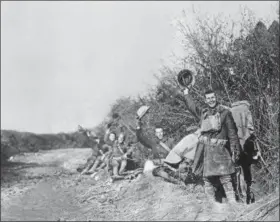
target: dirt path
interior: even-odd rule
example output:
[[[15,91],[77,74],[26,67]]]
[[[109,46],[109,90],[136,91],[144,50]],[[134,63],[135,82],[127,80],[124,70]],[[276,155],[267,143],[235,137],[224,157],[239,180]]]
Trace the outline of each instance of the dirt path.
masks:
[[[64,149],[62,150],[57,150],[16,156],[10,166],[4,167],[1,168],[1,213],[1,220],[56,220],[63,217],[74,218],[73,214],[80,209],[75,202],[75,169],[77,166],[85,161],[90,152],[90,149]]]
[[[96,181],[89,177],[85,176],[80,177],[75,171],[79,164],[85,162],[87,157],[90,153],[90,149],[64,149],[25,155],[16,156],[10,166],[1,168],[1,220],[9,221],[10,220],[45,220],[81,220],[85,221],[108,220],[182,220],[186,221],[203,220],[233,220],[244,217],[248,219],[257,218],[263,211],[263,216],[259,217],[264,220],[276,220],[279,213],[279,199],[271,203],[269,209],[261,208],[257,211],[252,213],[248,213],[265,203],[273,200],[273,197],[267,197],[268,199],[248,206],[241,204],[234,206],[223,204],[210,205],[206,200],[201,186],[182,186],[174,185],[148,175],[144,175],[133,181],[122,181],[111,184],[106,181],[106,177]],[[266,214],[275,205],[276,207],[273,211]],[[278,205],[278,215],[277,213],[277,203]]]

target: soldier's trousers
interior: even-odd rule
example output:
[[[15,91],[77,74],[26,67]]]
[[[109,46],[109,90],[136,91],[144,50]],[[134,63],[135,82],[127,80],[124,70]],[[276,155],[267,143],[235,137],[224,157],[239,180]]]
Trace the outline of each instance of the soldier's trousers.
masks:
[[[252,183],[252,179],[251,166],[253,163],[253,157],[256,153],[257,151],[254,145],[254,141],[249,138],[248,138],[245,143],[243,149],[244,150],[241,154],[239,162],[240,166],[241,165],[244,172],[244,178],[248,186],[250,187]]]
[[[214,181],[218,179],[223,187],[227,198],[229,202],[235,202],[236,200],[235,195],[234,186],[232,182],[232,176],[230,175],[225,175],[221,176],[203,177],[204,183],[204,187],[207,198],[211,201],[215,201],[215,190]]]
[[[251,187],[253,179],[253,177],[251,169],[252,164],[257,163],[257,160],[253,160],[253,156],[255,156],[258,150],[256,148],[252,139],[250,138],[248,138],[245,143],[243,149],[243,151],[240,156],[239,162],[238,164],[242,167],[244,175],[244,178],[247,186],[246,197],[246,201],[248,205],[250,202],[254,202],[254,197],[250,197],[253,195],[251,191]]]

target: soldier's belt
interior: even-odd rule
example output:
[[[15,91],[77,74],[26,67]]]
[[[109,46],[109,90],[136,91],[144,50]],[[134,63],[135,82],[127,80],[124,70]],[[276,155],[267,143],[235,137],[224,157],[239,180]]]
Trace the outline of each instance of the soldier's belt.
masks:
[[[205,136],[201,136],[200,138],[199,136],[199,142],[200,142],[207,145],[225,145],[227,142],[227,140],[219,139],[211,138],[211,139]]]

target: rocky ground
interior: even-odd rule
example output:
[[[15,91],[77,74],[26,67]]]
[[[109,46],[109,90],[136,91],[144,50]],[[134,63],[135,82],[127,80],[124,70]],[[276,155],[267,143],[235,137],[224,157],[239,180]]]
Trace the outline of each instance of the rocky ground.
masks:
[[[279,193],[257,198],[256,203],[250,205],[240,204],[232,206],[226,203],[210,205],[203,195],[203,186],[184,186],[171,184],[150,175],[142,175],[131,181],[117,181],[112,184],[105,175],[100,175],[98,180],[77,174],[75,169],[84,162],[90,153],[90,149],[61,149],[15,156],[9,164],[1,167],[1,220],[5,221],[14,220],[55,220],[59,221],[72,220],[94,221],[99,220],[178,220],[186,221],[229,220],[279,221]]]

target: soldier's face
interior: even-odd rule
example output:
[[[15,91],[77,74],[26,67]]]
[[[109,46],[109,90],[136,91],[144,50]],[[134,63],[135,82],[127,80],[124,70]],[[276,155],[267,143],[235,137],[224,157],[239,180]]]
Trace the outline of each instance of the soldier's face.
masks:
[[[158,139],[161,139],[159,140],[163,139],[163,129],[161,128],[157,128],[155,131],[155,133]]]
[[[212,108],[216,106],[217,102],[216,96],[215,93],[208,93],[210,94],[206,94],[205,97],[205,101],[208,105],[208,106]]]

